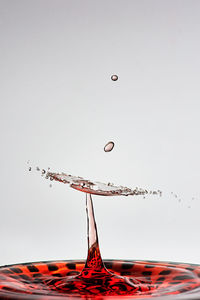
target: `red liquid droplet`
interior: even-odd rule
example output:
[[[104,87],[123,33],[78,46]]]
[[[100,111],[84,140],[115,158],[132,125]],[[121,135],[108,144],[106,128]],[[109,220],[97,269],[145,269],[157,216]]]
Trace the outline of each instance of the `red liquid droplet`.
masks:
[[[118,76],[116,74],[111,76],[112,81],[117,81],[118,80]]]
[[[111,141],[109,142],[104,146],[104,150],[105,152],[109,152],[113,150],[114,146],[114,142]]]

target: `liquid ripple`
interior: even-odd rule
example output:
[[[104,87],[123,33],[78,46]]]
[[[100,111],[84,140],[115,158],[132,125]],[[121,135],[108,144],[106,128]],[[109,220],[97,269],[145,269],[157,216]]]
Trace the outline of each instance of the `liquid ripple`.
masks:
[[[78,282],[78,276],[84,267],[84,261],[76,261],[72,260],[70,261],[39,262],[5,266],[0,268],[0,299],[37,299],[39,300],[71,298],[76,299],[117,299],[120,291],[120,296],[129,299],[145,299],[149,298],[154,299],[187,299],[200,299],[200,266],[192,264],[143,261],[131,261],[109,260],[104,261],[107,270],[118,276],[126,276],[130,280],[134,280],[135,290],[131,292],[123,290],[123,286],[113,286],[112,290],[102,290],[101,278],[92,283],[92,288],[87,285],[87,281]],[[67,283],[74,282],[70,286]]]

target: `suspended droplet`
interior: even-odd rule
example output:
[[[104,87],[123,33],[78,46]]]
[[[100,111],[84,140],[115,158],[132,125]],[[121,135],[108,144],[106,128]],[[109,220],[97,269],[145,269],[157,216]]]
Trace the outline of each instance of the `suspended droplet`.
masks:
[[[111,76],[112,81],[117,81],[118,80],[118,76],[116,74]]]
[[[114,142],[111,141],[109,142],[104,146],[104,150],[105,152],[109,152],[112,151],[113,147],[114,149]]]
[[[29,171],[31,171],[31,167],[29,167]]]
[[[43,174],[47,173],[46,172],[43,168],[42,173]]]
[[[37,169],[35,170],[40,171],[40,168],[38,167],[35,168]]]

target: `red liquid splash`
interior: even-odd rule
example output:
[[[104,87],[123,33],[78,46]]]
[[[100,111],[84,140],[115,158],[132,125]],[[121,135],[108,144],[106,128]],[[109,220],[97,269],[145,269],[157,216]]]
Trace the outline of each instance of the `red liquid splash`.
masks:
[[[160,299],[164,296],[166,300],[170,297],[170,299],[200,299],[200,265],[182,264],[142,261],[107,261],[103,262],[100,252],[96,226],[91,195],[87,194],[86,201],[86,205],[88,221],[88,254],[86,263],[71,261],[31,263],[18,265],[6,266],[0,268],[0,299],[35,299],[39,300],[71,298],[76,299],[81,298],[90,300],[95,298],[99,300],[108,299],[117,299],[119,296],[131,299],[142,299],[151,298]]]
[[[88,254],[86,262],[68,261],[63,261],[31,263],[0,267],[0,299],[35,299],[39,300],[71,298],[96,299],[100,300],[107,299],[116,299],[119,297],[123,297],[131,299],[142,299],[151,298],[160,299],[164,297],[164,299],[200,299],[200,266],[198,265],[142,261],[116,261],[112,260],[103,262],[100,252],[96,225],[91,194],[104,195],[104,196],[115,195],[130,195],[147,194],[146,190],[139,189],[132,190],[125,187],[115,187],[115,185],[94,183],[79,177],[74,177],[65,174],[47,173],[50,179],[59,181],[70,184],[71,187],[81,191],[86,192],[86,204],[88,231]],[[154,194],[160,194],[159,190]]]

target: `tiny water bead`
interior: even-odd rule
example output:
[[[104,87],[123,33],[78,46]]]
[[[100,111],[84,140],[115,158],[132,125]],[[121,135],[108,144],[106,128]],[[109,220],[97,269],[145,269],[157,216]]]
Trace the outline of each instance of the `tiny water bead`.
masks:
[[[117,81],[118,79],[118,75],[114,74],[111,76],[111,80],[113,81]]]
[[[113,150],[115,144],[113,144],[115,143],[111,141],[109,142],[104,146],[104,150],[105,152],[109,152]]]

